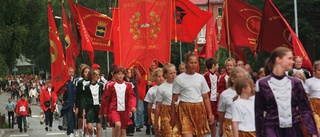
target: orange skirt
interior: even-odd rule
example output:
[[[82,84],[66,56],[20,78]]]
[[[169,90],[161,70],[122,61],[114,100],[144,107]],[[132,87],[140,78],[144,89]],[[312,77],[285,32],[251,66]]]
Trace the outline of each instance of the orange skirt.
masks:
[[[162,105],[161,107],[160,118],[161,116],[161,121],[160,123],[162,124],[159,124],[160,128],[160,137],[181,137],[181,134],[179,128],[178,130],[179,124],[179,122],[176,122],[176,124],[173,129],[170,124],[171,118],[171,106],[166,105]],[[176,117],[175,120],[178,121],[178,117]]]
[[[239,137],[256,137],[256,133],[254,132],[249,132],[239,131]]]
[[[316,124],[317,128],[320,128],[320,99],[316,98],[311,98],[310,100],[310,104],[313,114]]]
[[[151,111],[151,121],[153,125],[155,122],[155,110],[153,108]],[[158,123],[160,123],[161,119],[161,115],[158,120]],[[160,124],[159,125],[160,127]]]
[[[225,119],[223,125],[223,130],[225,137],[232,137],[233,133],[232,135],[232,120],[230,119]],[[240,133],[239,134],[240,136]]]
[[[181,129],[181,134],[190,134],[194,135],[198,137],[202,137],[206,134],[210,134],[210,130],[207,118],[206,111],[205,107],[203,102],[196,103],[180,102],[178,106],[177,105],[177,110],[178,118],[180,125],[178,128]]]

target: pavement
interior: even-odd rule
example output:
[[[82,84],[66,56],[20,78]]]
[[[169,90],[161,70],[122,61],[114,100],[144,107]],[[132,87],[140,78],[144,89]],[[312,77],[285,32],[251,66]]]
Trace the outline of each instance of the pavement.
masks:
[[[27,132],[25,132],[19,133],[19,131],[16,124],[15,126],[14,124],[14,129],[0,129],[0,137],[42,137],[46,136],[51,137],[68,137],[66,133],[66,131],[60,131],[58,128],[59,122],[56,120],[53,121],[53,128],[52,126],[53,131],[45,131],[45,126],[40,124],[39,113],[40,115],[40,108],[39,104],[36,105],[30,105],[30,106],[32,110],[32,117],[29,117],[28,119],[30,123]],[[7,115],[7,111],[5,109],[5,105],[6,107],[7,99],[12,96],[8,93],[4,93],[0,94],[0,113],[6,115],[6,121],[8,121]],[[143,128],[141,128],[142,132],[136,132],[135,131],[134,136],[139,137],[150,137],[150,135],[145,134],[146,127]],[[102,136],[105,137],[111,137],[111,128],[107,128],[107,129],[102,131]],[[155,135],[151,135],[152,136],[154,136]]]

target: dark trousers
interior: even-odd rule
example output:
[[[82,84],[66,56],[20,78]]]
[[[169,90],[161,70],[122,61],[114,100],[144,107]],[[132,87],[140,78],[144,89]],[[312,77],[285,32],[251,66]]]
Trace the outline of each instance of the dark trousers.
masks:
[[[53,112],[51,112],[51,109],[47,109],[49,110],[45,111],[45,123],[47,127],[49,124],[49,127],[52,127],[53,117]]]
[[[134,133],[135,129],[134,115],[133,113],[132,116],[130,119],[132,120],[133,124],[129,125],[128,126],[126,130],[126,133]]]
[[[150,125],[148,123],[148,116],[149,118],[148,113],[148,102],[144,101],[143,104],[144,102],[144,122],[147,129],[146,128],[147,131],[145,132],[150,132]]]
[[[26,116],[18,116],[17,118],[18,128],[21,129],[22,127],[22,121],[24,125],[24,129],[25,128],[27,127],[26,122]]]
[[[69,108],[67,114],[67,135],[71,135],[69,134],[74,133],[74,128],[76,123],[75,116],[74,111],[73,113],[73,108]]]
[[[14,124],[14,112],[8,112],[8,116],[9,128],[12,128],[13,130]]]

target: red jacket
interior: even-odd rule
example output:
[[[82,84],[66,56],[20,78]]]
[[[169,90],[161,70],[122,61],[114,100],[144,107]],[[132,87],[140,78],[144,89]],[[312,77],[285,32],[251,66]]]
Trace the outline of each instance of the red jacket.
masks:
[[[20,99],[17,103],[15,110],[17,114],[18,115],[22,116],[26,116],[29,115],[29,111],[28,113],[29,109],[27,108],[29,108],[27,100],[22,100]]]
[[[101,107],[99,114],[109,114],[111,110],[117,110],[117,96],[116,91],[114,86],[116,83],[117,82],[112,82],[108,84],[107,89],[105,89],[104,94],[105,94],[105,98],[101,98],[103,99],[101,103],[103,103],[100,105],[104,107]],[[136,106],[136,98],[133,89],[132,84],[128,82],[125,82],[126,86],[125,98],[125,102],[126,110],[124,111],[130,112],[133,107],[135,108]]]
[[[40,107],[41,107],[43,111],[46,111],[50,108],[49,107],[45,107],[44,103],[47,101],[50,101],[51,100],[51,112],[54,112],[56,108],[56,104],[57,100],[58,99],[55,91],[54,92],[54,88],[52,88],[51,95],[52,98],[50,99],[50,92],[49,92],[47,87],[46,87],[42,88],[42,89],[40,93]]]

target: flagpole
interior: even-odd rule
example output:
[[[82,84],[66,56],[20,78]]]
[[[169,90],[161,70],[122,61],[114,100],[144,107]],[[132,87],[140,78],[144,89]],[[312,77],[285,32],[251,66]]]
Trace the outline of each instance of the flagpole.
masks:
[[[230,40],[230,34],[229,25],[228,10],[228,0],[225,0],[225,5],[226,11],[225,9],[226,14],[225,12],[226,20],[227,34],[227,40],[228,52],[228,56],[230,59],[231,55]]]
[[[180,40],[179,42],[179,46],[180,58],[180,62],[182,62],[182,50],[181,46],[182,44]]]
[[[107,69],[109,73],[110,65],[109,67],[110,64],[110,60],[109,62],[110,57],[109,56],[109,52],[107,52]]]
[[[294,0],[294,10],[295,24],[295,31],[297,38],[298,36],[298,19],[297,6],[297,0]]]

